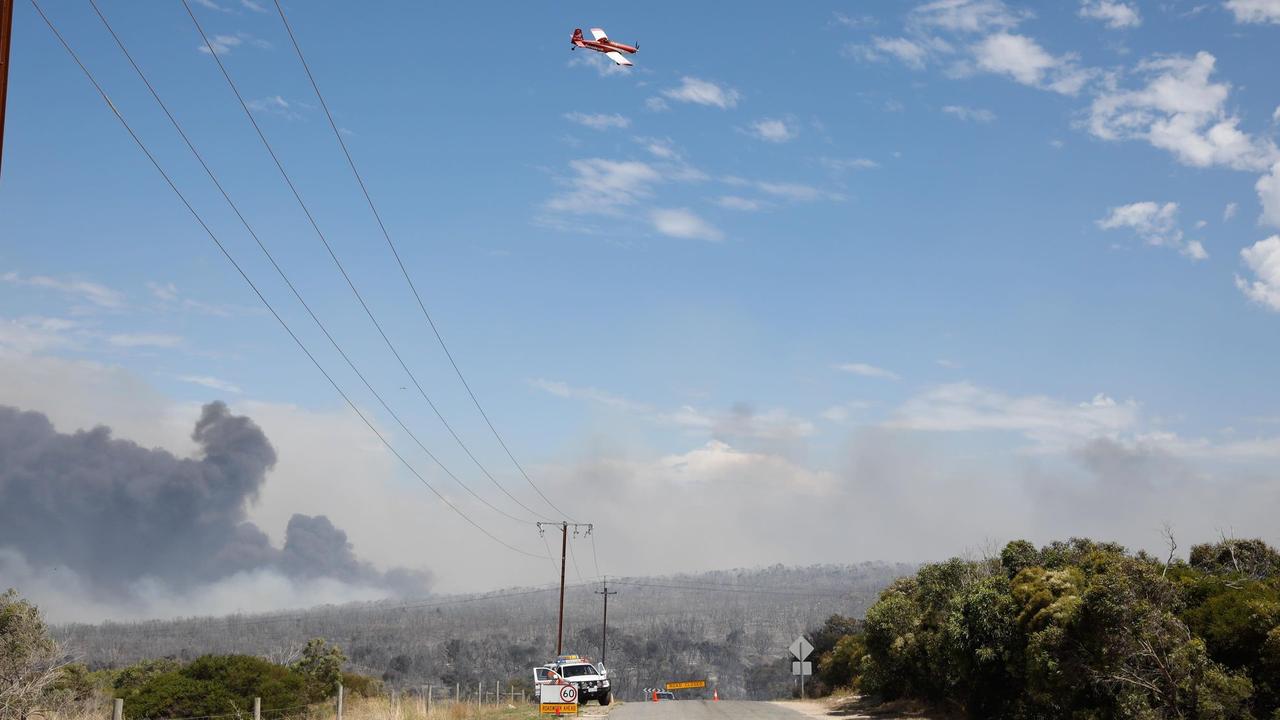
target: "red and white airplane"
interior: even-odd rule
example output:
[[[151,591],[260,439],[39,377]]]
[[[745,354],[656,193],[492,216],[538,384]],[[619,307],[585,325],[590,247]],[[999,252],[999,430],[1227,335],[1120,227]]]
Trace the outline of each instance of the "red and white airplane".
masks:
[[[574,30],[571,40],[572,50],[579,47],[604,53],[608,57],[619,66],[633,66],[632,62],[621,53],[635,54],[638,50],[638,45],[630,46],[609,40],[604,30],[600,28],[591,28],[590,32],[595,40],[585,39],[580,28]]]

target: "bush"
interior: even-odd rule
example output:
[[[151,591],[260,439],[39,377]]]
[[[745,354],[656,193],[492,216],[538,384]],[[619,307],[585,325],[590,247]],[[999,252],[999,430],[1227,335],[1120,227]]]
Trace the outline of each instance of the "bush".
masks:
[[[345,694],[367,698],[379,697],[385,694],[384,684],[376,678],[351,672],[341,672],[341,680]]]
[[[1170,568],[1143,553],[1131,554],[1119,545],[1078,538],[1037,549],[1023,540],[1008,544],[997,562],[952,560],[923,566],[915,577],[894,582],[867,613],[864,634],[847,634],[820,666],[822,672],[858,678],[862,689],[892,699],[908,697],[953,707],[974,718],[1021,720],[1026,718],[1240,720],[1277,717],[1280,688],[1280,580],[1273,576],[1280,554],[1256,540],[1195,547],[1191,563]],[[865,647],[861,663],[850,659]]]
[[[140,685],[124,705],[128,718],[187,717],[251,711],[254,697],[261,698],[263,708],[297,707],[307,703],[306,684],[303,676],[289,668],[277,665],[253,656],[239,655],[214,656],[207,654],[180,669],[151,676]]]

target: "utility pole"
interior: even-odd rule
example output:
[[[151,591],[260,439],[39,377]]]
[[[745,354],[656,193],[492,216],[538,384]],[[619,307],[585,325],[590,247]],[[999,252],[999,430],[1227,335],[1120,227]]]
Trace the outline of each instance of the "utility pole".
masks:
[[[548,523],[538,522],[536,525],[540,533],[544,532],[544,525],[559,525],[562,532],[562,547],[560,571],[559,619],[558,624],[556,657],[563,655],[563,632],[565,583],[568,530],[572,525],[576,538],[579,528],[585,528],[588,533],[593,529],[593,525],[588,523],[572,523],[565,521],[557,523]]]
[[[617,591],[610,591],[607,586],[607,576],[604,580],[603,589],[594,593],[603,596],[603,614],[602,629],[601,652],[600,665],[605,666],[607,642],[607,616],[608,600],[609,596],[618,594]]]
[[[0,163],[2,163],[5,119],[5,111],[8,85],[10,48],[12,43],[12,26],[13,0],[0,0]]]

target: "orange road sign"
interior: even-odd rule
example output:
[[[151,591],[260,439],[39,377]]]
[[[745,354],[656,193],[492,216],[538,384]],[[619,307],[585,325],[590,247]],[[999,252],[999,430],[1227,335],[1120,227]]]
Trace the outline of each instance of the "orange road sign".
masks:
[[[540,714],[545,715],[553,715],[574,714],[578,713],[578,705],[575,701],[574,703],[540,703]]]
[[[670,682],[666,684],[666,690],[672,690],[685,689],[706,688],[706,680],[696,680],[694,681]]]

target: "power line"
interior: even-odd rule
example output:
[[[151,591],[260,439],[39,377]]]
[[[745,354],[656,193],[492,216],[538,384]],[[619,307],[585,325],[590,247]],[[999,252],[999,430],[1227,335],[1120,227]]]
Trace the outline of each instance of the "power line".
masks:
[[[572,539],[568,544],[569,555],[580,583],[585,582],[582,575],[576,556],[574,549],[574,545],[577,539],[577,534],[575,530],[573,541]]]
[[[588,537],[590,538],[591,542],[592,556],[597,578],[602,576],[598,561],[598,555],[596,549],[594,526],[591,532],[588,533]]]
[[[442,424],[460,447],[485,476],[522,508],[538,518],[547,518],[515,498],[493,477],[451,426],[427,393],[377,319],[324,234],[253,114],[192,10],[188,0],[181,0],[205,45],[288,187],[320,240],[362,308],[401,367]]]
[[[139,148],[196,221],[272,315],[335,390],[390,452],[425,486],[450,509],[469,524],[495,542],[518,554],[531,557],[543,557],[517,548],[494,535],[459,509],[429,483],[390,443],[355,404],[275,309],[184,195],[145,144],[125,119],[92,73],[81,60],[44,12],[37,0],[30,0],[34,8],[65,50],[82,71]]]
[[[427,309],[375,205],[359,171],[313,75],[279,1],[273,1],[299,59],[357,182],[406,281],[411,289],[420,310],[466,391],[497,441],[518,471],[547,505],[567,519],[573,520],[555,505],[533,481],[515,457],[489,417],[464,376]]]
[[[406,433],[441,469],[451,479],[480,502],[494,511],[514,521],[529,524],[534,522],[514,516],[491,504],[462,481],[433,454],[373,387],[305,300],[250,224],[177,120],[100,9],[95,0],[88,0],[91,6],[127,60],[214,185],[280,277],[335,349],[368,390]]]

